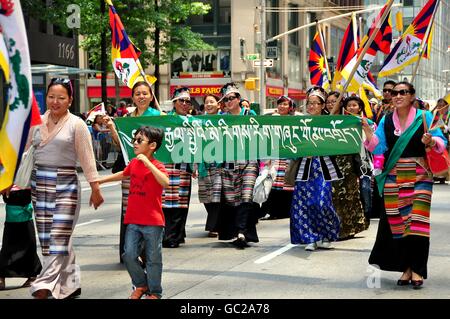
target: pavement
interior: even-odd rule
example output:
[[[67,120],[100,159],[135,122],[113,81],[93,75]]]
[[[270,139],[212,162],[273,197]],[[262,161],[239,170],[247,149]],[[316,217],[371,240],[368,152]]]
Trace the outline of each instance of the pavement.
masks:
[[[333,243],[334,249],[328,250],[305,251],[303,245],[291,245],[289,238],[289,219],[259,221],[257,226],[260,241],[243,250],[236,249],[232,244],[208,237],[204,227],[207,212],[197,198],[197,183],[194,182],[190,209],[186,228],[187,236],[185,244],[176,249],[163,248],[163,299],[190,300],[227,300],[326,299],[412,300],[417,299],[450,299],[450,242],[449,197],[450,185],[435,185],[432,204],[431,223],[431,243],[429,261],[429,279],[425,280],[424,288],[419,290],[396,286],[396,280],[400,277],[399,273],[380,271],[366,263],[376,236],[378,220],[372,219],[369,229],[358,234],[354,239]],[[88,184],[80,174],[82,181],[82,208],[79,221],[74,232],[74,248],[81,271],[82,292],[81,299],[126,299],[131,292],[130,278],[124,266],[119,263],[118,253],[120,210],[120,185],[116,183],[102,185],[102,192],[106,202],[97,211],[88,206],[89,194]],[[28,289],[19,287],[26,280],[22,278],[6,278],[7,290],[0,291],[0,299],[31,299]],[[3,227],[4,214],[0,213],[0,233]],[[5,211],[0,203],[0,212]],[[108,170],[99,173],[109,174]]]

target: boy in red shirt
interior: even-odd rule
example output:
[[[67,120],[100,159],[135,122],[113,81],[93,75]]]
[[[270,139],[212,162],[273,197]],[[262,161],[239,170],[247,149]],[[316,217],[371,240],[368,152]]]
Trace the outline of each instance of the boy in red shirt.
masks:
[[[162,294],[161,280],[162,274],[162,241],[164,233],[165,221],[162,209],[162,198],[163,188],[169,185],[168,174],[163,164],[153,158],[153,154],[161,145],[164,134],[162,129],[147,126],[143,126],[137,130],[132,141],[136,158],[132,159],[124,171],[101,178],[100,183],[119,181],[130,176],[130,187],[127,208],[124,221],[127,226],[125,237],[123,260],[131,278],[133,284],[136,288],[130,296],[129,299],[139,299],[146,293],[148,299],[160,299]],[[142,268],[138,260],[141,250],[141,241],[144,241],[146,260],[146,274]]]

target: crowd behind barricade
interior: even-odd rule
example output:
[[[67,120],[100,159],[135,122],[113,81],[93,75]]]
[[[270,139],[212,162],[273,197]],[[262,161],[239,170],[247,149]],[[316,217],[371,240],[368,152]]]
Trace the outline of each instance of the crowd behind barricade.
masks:
[[[136,128],[132,141],[136,158],[126,164],[118,146],[120,142],[113,118],[123,116],[179,116],[206,115],[251,116],[256,114],[234,83],[228,83],[222,87],[220,96],[206,95],[200,108],[193,109],[189,87],[178,87],[172,97],[173,109],[166,114],[160,110],[154,98],[151,86],[144,82],[137,82],[132,89],[133,109],[127,108],[125,101],[116,110],[109,104],[105,114],[97,114],[89,124],[91,131],[67,110],[74,99],[70,83],[57,79],[50,83],[47,94],[47,110],[37,138],[30,139],[29,144],[37,145],[37,158],[30,187],[39,238],[44,258],[44,269],[37,275],[41,265],[28,261],[30,270],[19,274],[33,281],[31,292],[35,298],[64,298],[78,296],[82,288],[67,285],[66,268],[74,266],[75,258],[70,238],[79,212],[77,177],[73,167],[77,158],[92,189],[90,203],[96,208],[104,201],[98,184],[113,181],[122,181],[122,200],[119,257],[128,270],[134,288],[130,299],[160,299],[163,294],[161,282],[163,248],[175,248],[189,244],[186,229],[193,178],[198,180],[198,196],[207,213],[205,224],[206,236],[230,243],[240,251],[259,242],[257,227],[258,221],[289,218],[291,244],[304,245],[305,250],[311,252],[317,249],[332,249],[338,241],[351,239],[368,228],[372,218],[380,218],[376,241],[368,261],[384,270],[402,272],[396,285],[420,288],[426,278],[430,236],[429,223],[433,177],[425,159],[426,147],[441,153],[448,145],[448,103],[441,98],[432,115],[426,104],[415,96],[415,89],[409,82],[384,82],[382,101],[372,98],[367,103],[373,116],[368,117],[365,101],[355,95],[347,95],[340,99],[340,92],[326,92],[322,87],[312,87],[307,92],[306,105],[300,109],[288,95],[277,98],[277,109],[266,116],[326,116],[339,114],[359,117],[363,130],[361,152],[348,155],[312,156],[289,159],[283,158],[204,163],[161,164],[152,155],[160,146],[165,132],[151,127]],[[13,236],[2,241],[12,245],[1,249],[0,289],[5,286],[3,277],[9,277],[7,260],[13,258],[11,248],[26,249],[19,245],[15,246]],[[254,200],[263,172],[270,178],[270,192],[261,205]],[[118,153],[113,158],[112,175],[100,178],[95,164],[107,162],[112,149]],[[57,214],[61,217],[70,211],[72,221],[63,227],[61,236],[52,236],[59,226],[47,222]],[[58,199],[46,196],[64,185],[71,188]],[[441,119],[444,123],[436,130],[424,130],[423,121],[430,127]],[[51,175],[55,182],[47,188],[41,186],[44,178]],[[54,204],[65,200],[70,204],[70,209]],[[30,228],[20,230],[30,238],[34,238]],[[70,137],[73,143],[64,142],[61,137]],[[52,158],[44,157],[43,153],[52,154]],[[12,236],[6,230],[4,236]]]

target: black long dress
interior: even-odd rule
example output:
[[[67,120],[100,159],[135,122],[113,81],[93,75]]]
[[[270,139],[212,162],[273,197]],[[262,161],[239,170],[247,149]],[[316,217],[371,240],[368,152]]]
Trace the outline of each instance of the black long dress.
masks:
[[[33,220],[29,220],[22,222],[5,222],[4,227],[2,243],[2,247],[0,251],[0,277],[6,278],[13,277],[20,277],[24,278],[35,277],[41,272],[42,267],[37,252],[35,229]],[[31,203],[31,190],[18,190],[10,192],[9,198],[3,197],[4,201],[7,205],[22,206],[26,206]]]

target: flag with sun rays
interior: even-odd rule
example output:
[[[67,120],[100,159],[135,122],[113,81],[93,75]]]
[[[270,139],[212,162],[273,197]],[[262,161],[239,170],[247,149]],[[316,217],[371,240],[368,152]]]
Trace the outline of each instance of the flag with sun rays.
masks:
[[[383,77],[397,73],[408,65],[415,63],[419,59],[420,51],[423,41],[427,41],[425,49],[423,53],[427,59],[431,48],[431,42],[432,32],[428,33],[427,39],[424,39],[426,35],[430,23],[433,23],[434,16],[439,4],[440,0],[429,0],[423,8],[414,19],[395,46],[385,61],[379,73],[378,77]]]
[[[328,74],[326,64],[326,58],[324,53],[325,51],[321,36],[319,30],[317,30],[312,43],[309,56],[309,63],[308,61],[310,76],[311,85],[316,86],[323,87],[324,89],[328,89],[330,85],[329,75]]]

